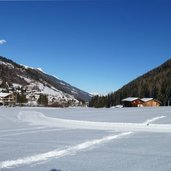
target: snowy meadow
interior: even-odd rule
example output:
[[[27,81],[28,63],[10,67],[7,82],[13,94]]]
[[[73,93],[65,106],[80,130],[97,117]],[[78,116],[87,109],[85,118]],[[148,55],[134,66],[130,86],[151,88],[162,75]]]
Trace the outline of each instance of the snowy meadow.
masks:
[[[19,107],[11,108],[0,107],[0,170],[5,171],[95,171],[99,170],[112,171],[138,171],[169,171],[171,168],[171,107],[141,108],[115,108],[105,109],[83,108],[66,108],[62,109],[58,108],[39,108]]]

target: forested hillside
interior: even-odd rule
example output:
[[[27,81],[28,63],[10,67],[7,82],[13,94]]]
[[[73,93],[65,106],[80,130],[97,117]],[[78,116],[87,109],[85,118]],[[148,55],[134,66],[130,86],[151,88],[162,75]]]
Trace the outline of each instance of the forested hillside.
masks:
[[[171,59],[170,59],[158,67],[141,76],[127,84],[120,89],[113,93],[109,94],[106,96],[97,96],[93,97],[90,103],[90,107],[107,107],[114,106],[120,104],[121,104],[121,100],[125,98],[130,96],[143,98],[144,97],[151,97],[157,99],[161,101],[162,105],[167,105],[167,102],[170,97],[171,99]]]

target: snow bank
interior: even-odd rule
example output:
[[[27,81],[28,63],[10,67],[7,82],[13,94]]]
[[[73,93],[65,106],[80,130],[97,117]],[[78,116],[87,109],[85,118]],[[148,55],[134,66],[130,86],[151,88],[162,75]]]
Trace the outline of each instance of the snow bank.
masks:
[[[29,123],[33,125],[42,125],[48,127],[57,127],[69,129],[89,129],[100,130],[119,131],[123,132],[127,131],[142,132],[171,132],[171,125],[169,124],[150,124],[153,122],[157,120],[166,117],[164,116],[160,116],[149,119],[143,123],[123,123],[99,122],[85,121],[73,120],[63,119],[48,117],[43,114],[39,112],[31,111],[23,111],[18,114],[18,119]]]

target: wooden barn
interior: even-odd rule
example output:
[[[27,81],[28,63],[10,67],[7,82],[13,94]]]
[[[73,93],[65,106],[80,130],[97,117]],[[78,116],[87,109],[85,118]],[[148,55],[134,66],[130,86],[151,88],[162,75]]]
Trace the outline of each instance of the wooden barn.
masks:
[[[0,93],[0,105],[13,106],[15,105],[15,98],[13,94],[14,93]]]
[[[155,99],[151,98],[142,98],[141,101],[143,101],[143,106],[146,107],[151,107],[160,106],[161,104],[161,102]]]
[[[137,97],[129,97],[127,98],[126,98],[122,100],[123,106],[124,107],[142,107],[143,105],[143,101]]]

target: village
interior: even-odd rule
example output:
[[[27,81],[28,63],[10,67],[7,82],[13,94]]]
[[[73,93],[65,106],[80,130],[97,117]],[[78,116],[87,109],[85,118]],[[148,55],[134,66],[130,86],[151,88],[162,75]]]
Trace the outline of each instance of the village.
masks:
[[[161,102],[159,100],[152,98],[143,98],[133,97],[129,97],[127,98],[126,98],[122,100],[122,105],[120,106],[125,107],[157,107],[161,105]],[[3,106],[13,106],[20,105],[17,102],[17,98],[14,92],[10,91],[11,92],[0,92],[0,105]],[[33,96],[29,98],[29,101],[35,101],[34,95],[31,95]],[[169,106],[169,102],[168,100],[168,104]]]
[[[9,86],[9,85],[6,81],[6,85],[8,85],[4,88],[0,87],[0,106],[7,106],[11,107],[18,106],[42,106],[57,107],[61,107],[76,106],[81,105],[81,102],[80,102],[67,94],[66,93],[62,93],[56,89],[52,87],[45,85],[44,85],[39,82],[31,81],[28,85],[24,86],[17,84],[13,83],[13,84]]]

